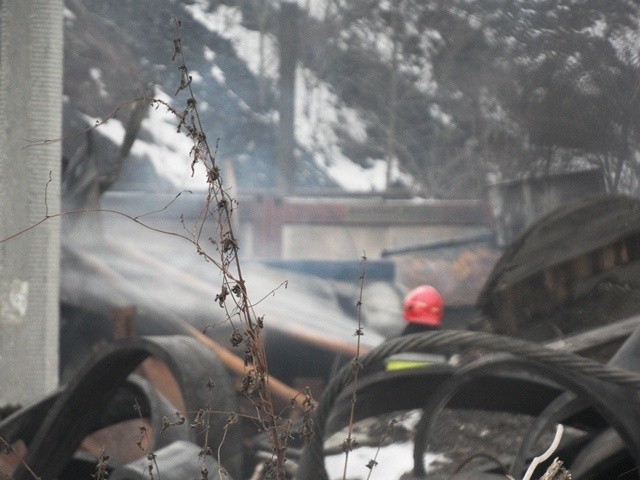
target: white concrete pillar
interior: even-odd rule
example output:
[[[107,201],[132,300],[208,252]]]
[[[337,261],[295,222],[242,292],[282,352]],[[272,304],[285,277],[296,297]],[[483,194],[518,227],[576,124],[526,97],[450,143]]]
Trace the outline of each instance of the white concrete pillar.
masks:
[[[0,0],[0,238],[4,238],[41,220],[48,214],[56,214],[60,208],[60,176],[61,144],[32,145],[39,141],[61,138],[63,34],[63,0]],[[10,241],[0,243],[0,404],[11,402],[30,403],[55,388],[58,382],[59,286],[60,221],[51,219]]]

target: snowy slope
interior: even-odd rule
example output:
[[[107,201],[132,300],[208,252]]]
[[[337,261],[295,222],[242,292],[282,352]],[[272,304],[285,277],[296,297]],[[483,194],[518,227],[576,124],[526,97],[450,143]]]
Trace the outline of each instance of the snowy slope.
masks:
[[[313,158],[316,165],[345,190],[358,191],[382,190],[385,186],[386,164],[382,159],[371,159],[368,168],[364,168],[350,160],[341,150],[339,136],[336,131],[337,127],[346,128],[352,139],[363,143],[367,141],[366,123],[358,111],[346,106],[333,91],[332,87],[318,78],[311,70],[298,66],[296,82],[296,110],[295,133],[298,147]],[[211,31],[230,41],[239,57],[244,61],[251,72],[256,76],[263,75],[275,84],[278,76],[277,65],[278,59],[277,40],[273,34],[267,33],[264,36],[262,68],[260,50],[260,33],[242,26],[243,18],[240,8],[221,5],[212,13],[206,12],[203,7],[209,3],[201,0],[194,4],[185,6],[185,10],[198,22]],[[317,0],[309,5],[309,14],[319,17],[326,7],[325,1]],[[270,118],[277,122],[277,112],[271,112]],[[307,2],[301,2],[301,7],[305,7]]]
[[[261,40],[259,32],[247,27],[241,6],[215,5],[208,1],[182,2],[168,1],[155,2],[156,8],[147,10],[136,1],[67,0],[65,23],[69,49],[73,49],[79,62],[66,67],[72,73],[64,81],[70,104],[87,116],[87,125],[104,116],[125,99],[134,98],[139,91],[137,84],[155,84],[154,93],[181,111],[186,100],[184,94],[173,97],[178,81],[177,64],[171,62],[174,17],[182,21],[181,35],[199,109],[209,138],[220,138],[218,159],[230,159],[235,167],[239,189],[274,188],[278,116],[277,105],[278,45],[273,34],[266,33]],[[295,136],[299,187],[336,186],[352,191],[382,190],[385,185],[386,165],[381,158],[372,158],[355,164],[343,150],[344,139],[358,143],[367,143],[367,122],[358,111],[345,105],[334,92],[332,86],[321,80],[310,70],[301,66],[297,73]],[[127,178],[143,175],[140,161],[150,165],[157,176],[170,182],[177,190],[205,188],[202,171],[191,177],[188,140],[174,131],[175,118],[160,109],[150,111],[132,148],[130,161],[119,188],[135,183],[137,189],[144,179],[134,178],[127,183]],[[127,57],[127,65],[138,68],[146,77],[132,82],[134,74],[112,75],[108,55],[102,51],[76,54],[91,42],[81,35],[94,26],[85,24],[89,19],[118,29],[117,42],[125,42],[133,57],[138,58],[138,66]],[[123,140],[125,119],[119,117],[96,130],[99,135],[117,144]],[[321,16],[325,10],[323,0],[303,3],[311,15]],[[87,95],[87,88],[99,101],[90,106],[80,100],[79,94]],[[108,46],[102,50],[123,50],[122,44]],[[81,93],[75,85],[88,85]],[[262,87],[265,91],[261,99],[258,93]]]
[[[571,158],[598,163],[597,152],[622,150],[625,128],[637,129],[635,122],[620,128],[621,118],[633,119],[638,100],[634,89],[639,67],[637,51],[640,8],[629,0],[579,3],[570,11],[558,3],[529,0],[485,2],[454,0],[447,2],[336,2],[328,0],[296,0],[300,8],[300,38],[295,99],[296,181],[299,190],[324,186],[356,191],[380,190],[386,187],[387,157],[392,154],[403,169],[392,168],[391,179],[427,196],[443,198],[477,198],[484,194],[484,179],[489,172],[508,178],[533,174],[547,163],[542,153],[549,145],[555,147],[554,172],[570,169]],[[169,96],[180,111],[187,100],[183,94],[173,99],[180,76],[177,63],[172,61],[175,17],[183,22],[179,33],[205,129],[210,139],[220,138],[219,159],[232,161],[240,190],[270,190],[275,186],[278,133],[278,51],[276,38],[280,1],[220,0],[66,0],[65,92],[69,107],[96,119],[155,84],[156,94]],[[149,145],[134,147],[134,164],[128,166],[119,188],[150,183],[141,172],[150,171],[181,189],[190,184],[187,159],[179,157],[181,141],[173,140],[155,120],[144,123],[142,141]],[[76,141],[65,150],[70,158],[79,149]],[[618,118],[619,105],[630,110]]]

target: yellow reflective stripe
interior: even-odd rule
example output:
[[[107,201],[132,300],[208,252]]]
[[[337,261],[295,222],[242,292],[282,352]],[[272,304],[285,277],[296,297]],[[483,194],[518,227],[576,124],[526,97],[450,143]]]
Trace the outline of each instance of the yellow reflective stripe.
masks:
[[[401,360],[397,360],[391,359],[386,364],[386,371],[396,371],[410,369],[419,368],[429,367],[433,363],[424,361]]]

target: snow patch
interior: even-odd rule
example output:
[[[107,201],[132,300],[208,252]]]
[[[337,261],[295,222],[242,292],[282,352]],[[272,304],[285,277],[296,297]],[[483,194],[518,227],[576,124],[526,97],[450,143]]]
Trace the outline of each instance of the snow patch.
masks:
[[[203,47],[203,52],[204,58],[208,61],[213,61],[215,58],[215,52],[208,47],[206,46]]]
[[[604,37],[608,27],[607,22],[602,18],[595,21],[594,24],[581,30],[580,33],[589,35],[589,36],[597,38],[602,38]]]
[[[226,84],[226,78],[223,71],[221,69],[215,62],[216,55],[215,52],[206,46],[204,46],[203,51],[204,58],[212,64],[210,69],[210,73],[212,76],[219,84],[224,85]]]
[[[363,143],[367,141],[367,124],[359,112],[344,105],[328,84],[319,80],[309,69],[299,68],[297,72],[295,136],[299,146],[309,152],[320,167],[343,188],[350,191],[385,190],[387,165],[382,159],[369,159],[367,168],[356,164],[344,155],[339,145],[340,139],[336,131],[346,132],[355,142]],[[270,34],[262,35],[256,31],[245,28],[242,24],[243,17],[240,9],[220,4],[212,12],[207,0],[197,0],[191,5],[183,5],[184,9],[201,25],[231,42],[238,56],[255,76],[262,76],[275,81],[278,77],[278,52],[276,38]],[[327,0],[296,0],[299,6],[311,16],[323,19],[327,8]],[[205,47],[203,56],[212,63],[210,73],[220,84],[227,85],[224,73],[215,62],[216,53]],[[433,91],[431,72],[423,69],[415,73],[423,79],[420,84],[423,89]],[[387,36],[377,36],[379,43],[377,49],[390,54],[392,47]],[[237,100],[241,110],[251,112],[250,107],[232,91],[228,90],[229,94]],[[277,111],[261,116],[264,121],[277,122]],[[392,170],[394,177],[402,177],[397,169]]]
[[[77,18],[74,12],[68,8],[66,6],[63,11],[63,18],[68,21],[73,21]]]
[[[325,163],[327,174],[343,188],[348,191],[359,192],[382,191],[386,188],[386,177],[387,165],[384,160],[376,159],[369,159],[371,167],[365,168],[355,163],[342,154],[338,147],[334,145],[327,149],[316,153],[316,161],[323,160],[326,162],[329,157],[329,163]]]
[[[226,85],[226,78],[223,72],[216,63],[211,66],[210,72],[212,76],[216,81],[222,85]]]
[[[434,119],[439,121],[442,125],[446,126],[450,126],[453,124],[453,120],[452,116],[444,112],[438,104],[432,104],[429,109],[430,116]]]
[[[148,160],[159,175],[173,183],[177,189],[203,190],[207,189],[205,168],[200,164],[195,165],[193,177],[191,170],[191,160],[189,153],[193,145],[192,141],[183,134],[177,132],[175,118],[167,112],[164,106],[150,107],[148,115],[142,122],[141,127],[151,138],[150,143],[137,138],[133,144],[130,154],[136,157]],[[125,130],[121,122],[116,119],[112,119],[96,128],[96,132],[108,138],[117,145],[121,145],[125,135]],[[171,104],[171,98],[162,91],[157,90],[156,98]],[[89,117],[85,117],[94,124],[99,120]]]
[[[262,76],[272,79],[278,79],[277,42],[272,34],[262,34],[262,55],[261,51],[261,33],[245,28],[242,24],[243,17],[240,9],[220,4],[214,12],[205,11],[208,2],[200,0],[192,5],[183,5],[184,9],[199,23],[209,30],[218,34],[222,37],[230,40],[239,58],[244,61],[251,72],[257,76]]]
[[[189,74],[191,77],[192,83],[195,84],[199,83],[203,81],[203,78],[201,74],[196,71],[190,69]]]
[[[310,17],[321,21],[326,19],[331,3],[326,0],[297,0],[297,3],[300,9],[304,12]]]
[[[98,68],[89,68],[89,73],[91,78],[95,82],[98,87],[100,98],[104,98],[108,97],[108,92],[106,91],[106,87],[102,79],[102,71]]]
[[[318,79],[312,71],[304,68],[297,68],[295,126],[295,132],[297,143],[312,153],[317,164],[326,170],[329,176],[348,191],[360,191],[383,190],[386,186],[386,162],[379,159],[369,159],[369,169],[356,164],[344,155],[338,145],[340,141],[335,129],[339,128],[346,132],[356,142],[364,143],[367,139],[367,124],[358,111],[343,104],[328,84]]]
[[[640,56],[638,52],[638,46],[640,43],[640,24],[633,28],[625,27],[614,35],[609,40],[615,51],[618,59],[627,65],[632,66],[638,66],[640,63]]]
[[[304,68],[298,68],[296,72],[296,138],[300,144],[312,148],[319,143],[326,145],[330,143],[335,143],[336,139],[333,127],[338,125],[347,128],[352,138],[359,141],[365,141],[367,137],[366,130],[366,124],[361,118],[357,111],[342,104],[329,85],[317,78],[311,70]]]
[[[350,452],[347,467],[347,478],[352,480],[381,479],[396,479],[413,468],[413,461],[412,457],[413,443],[398,443],[385,446],[378,451],[378,447],[361,447]],[[339,454],[325,457],[325,466],[330,479],[342,479],[344,470],[345,454]],[[424,458],[425,467],[428,473],[431,469],[430,466],[436,463],[448,462],[443,454],[427,453]],[[374,457],[377,465],[371,470],[366,466]]]

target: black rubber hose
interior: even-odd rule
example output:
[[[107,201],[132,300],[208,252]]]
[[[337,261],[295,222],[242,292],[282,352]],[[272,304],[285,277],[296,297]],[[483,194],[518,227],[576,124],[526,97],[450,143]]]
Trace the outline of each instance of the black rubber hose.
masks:
[[[53,399],[53,404],[28,445],[29,450],[25,463],[29,468],[22,465],[17,468],[13,476],[14,480],[33,480],[34,475],[43,480],[53,480],[57,478],[78,448],[83,438],[92,431],[97,419],[105,412],[118,389],[134,369],[146,358],[152,356],[164,362],[175,378],[183,394],[198,389],[205,391],[208,375],[213,376],[218,385],[214,389],[214,393],[220,392],[220,397],[212,397],[210,407],[227,409],[215,400],[232,402],[229,411],[235,411],[235,398],[227,394],[233,389],[220,388],[224,382],[230,383],[226,373],[216,357],[201,344],[191,337],[166,336],[158,337],[135,338],[105,346]],[[214,435],[222,441],[226,418],[213,415],[211,419],[211,436],[209,445],[215,448]],[[229,449],[225,458],[241,462],[241,444],[232,437],[231,442],[227,436],[225,444]],[[184,413],[189,424],[193,423],[197,412],[189,404],[189,400],[185,399],[189,411]]]
[[[428,440],[433,432],[437,419],[448,402],[464,384],[490,374],[495,374],[496,370],[526,372],[553,381],[590,405],[618,432],[634,455],[636,463],[640,465],[640,415],[636,412],[638,403],[638,392],[625,386],[617,385],[607,381],[588,376],[577,370],[561,365],[543,362],[537,359],[510,357],[503,357],[498,359],[481,359],[466,366],[445,382],[442,387],[429,401],[425,407],[424,414],[416,428],[416,437],[414,441],[414,476],[424,476],[423,457],[428,444]],[[500,392],[496,394],[507,394],[510,392]]]
[[[394,354],[406,352],[426,352],[437,346],[465,348],[470,347],[482,348],[492,351],[502,351],[523,357],[551,363],[559,364],[602,380],[635,389],[640,389],[640,375],[622,370],[611,368],[571,353],[545,349],[538,344],[514,338],[481,332],[445,330],[410,335],[390,340],[370,351],[360,359],[363,370]],[[323,447],[324,443],[325,423],[337,398],[346,385],[352,380],[352,365],[346,365],[327,387],[314,416],[313,430],[315,434],[304,450],[296,477],[299,480],[328,480],[324,462]]]

